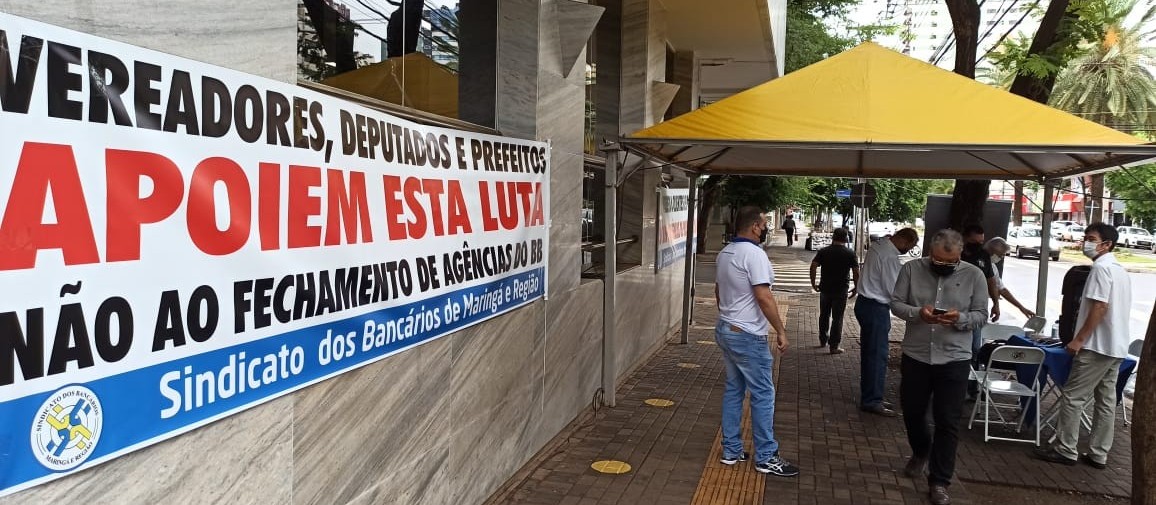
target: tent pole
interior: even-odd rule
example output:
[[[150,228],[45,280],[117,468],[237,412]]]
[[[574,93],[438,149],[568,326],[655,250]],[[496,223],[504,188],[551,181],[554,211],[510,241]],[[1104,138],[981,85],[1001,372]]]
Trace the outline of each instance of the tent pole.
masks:
[[[604,309],[602,359],[602,378],[603,402],[606,406],[614,407],[616,403],[617,355],[616,350],[616,305],[615,300],[616,288],[617,206],[618,148],[613,148],[606,151],[605,169],[604,228]]]
[[[1043,180],[1044,188],[1043,207],[1041,219],[1040,248],[1036,308],[1035,312],[1038,316],[1046,318],[1047,289],[1050,252],[1050,230],[1052,221],[1054,186],[1060,182],[1055,179],[1047,179]]]
[[[693,301],[692,292],[694,284],[694,269],[696,258],[694,251],[694,238],[696,221],[697,191],[699,177],[697,174],[690,177],[687,213],[687,225],[684,264],[683,302],[682,313],[680,343],[687,345]]]

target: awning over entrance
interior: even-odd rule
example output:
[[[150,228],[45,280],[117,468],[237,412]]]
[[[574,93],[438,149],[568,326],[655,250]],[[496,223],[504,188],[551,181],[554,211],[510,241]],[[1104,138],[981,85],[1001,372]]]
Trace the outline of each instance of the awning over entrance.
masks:
[[[867,44],[621,139],[629,148],[705,173],[860,177],[1033,179],[1054,178],[1095,171],[1156,157],[1156,146],[1144,144],[1142,140],[961,76],[871,43]]]

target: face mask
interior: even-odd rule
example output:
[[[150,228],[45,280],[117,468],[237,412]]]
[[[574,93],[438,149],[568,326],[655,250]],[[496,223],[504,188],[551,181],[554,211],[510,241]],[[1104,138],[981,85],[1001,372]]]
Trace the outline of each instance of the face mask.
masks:
[[[761,243],[765,243],[767,239],[768,233],[768,229],[764,226],[759,236],[759,242]]]
[[[1085,241],[1083,245],[1083,254],[1087,257],[1093,259],[1097,256],[1097,250],[1098,242],[1089,242]]]
[[[957,266],[956,264],[939,264],[932,262],[930,266],[932,272],[936,275],[940,277],[944,277],[949,276],[954,272]]]
[[[1002,256],[997,255],[992,257],[992,262],[995,264],[1001,263],[1004,257]]]

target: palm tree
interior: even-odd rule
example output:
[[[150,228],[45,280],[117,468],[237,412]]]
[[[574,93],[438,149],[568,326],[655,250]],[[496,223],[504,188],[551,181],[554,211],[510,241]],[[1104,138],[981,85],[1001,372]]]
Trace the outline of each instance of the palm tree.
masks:
[[[1156,46],[1151,45],[1156,31],[1147,29],[1156,13],[1156,6],[1150,7],[1141,19],[1131,26],[1123,26],[1124,20],[1139,0],[1125,0],[1116,2],[1106,2],[1107,7],[1102,12],[1105,23],[1101,40],[1088,41],[1081,46],[1086,53],[1072,60],[1058,78],[1049,104],[1055,107],[1107,126],[1127,131],[1145,130],[1156,123],[1156,75],[1149,69],[1156,61]]]
[[[1085,41],[1081,46],[1084,54],[1072,60],[1058,76],[1049,105],[1098,123],[1127,132],[1149,131],[1156,122],[1156,77],[1150,69],[1156,61],[1156,48],[1152,44],[1156,31],[1147,29],[1156,13],[1156,6],[1150,7],[1139,20],[1130,26],[1123,24],[1139,0],[1107,0],[1089,14],[1102,18],[1104,28],[1099,40]],[[1092,208],[1103,209],[1104,175],[1091,176]],[[1088,222],[1100,221],[1086,209]]]

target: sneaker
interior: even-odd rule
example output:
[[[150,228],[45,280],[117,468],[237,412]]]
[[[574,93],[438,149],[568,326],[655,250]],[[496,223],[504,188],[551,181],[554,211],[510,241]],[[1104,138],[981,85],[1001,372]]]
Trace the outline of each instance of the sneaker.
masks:
[[[840,347],[831,347],[829,352],[833,355],[842,354],[846,351]]]
[[[798,468],[776,454],[772,459],[766,462],[756,464],[755,468],[759,473],[770,474],[782,477],[791,477],[796,476],[800,473]]]
[[[727,457],[725,456],[720,459],[720,463],[730,466],[745,461],[749,459],[749,455],[747,452],[743,452],[740,456],[734,457]]]

